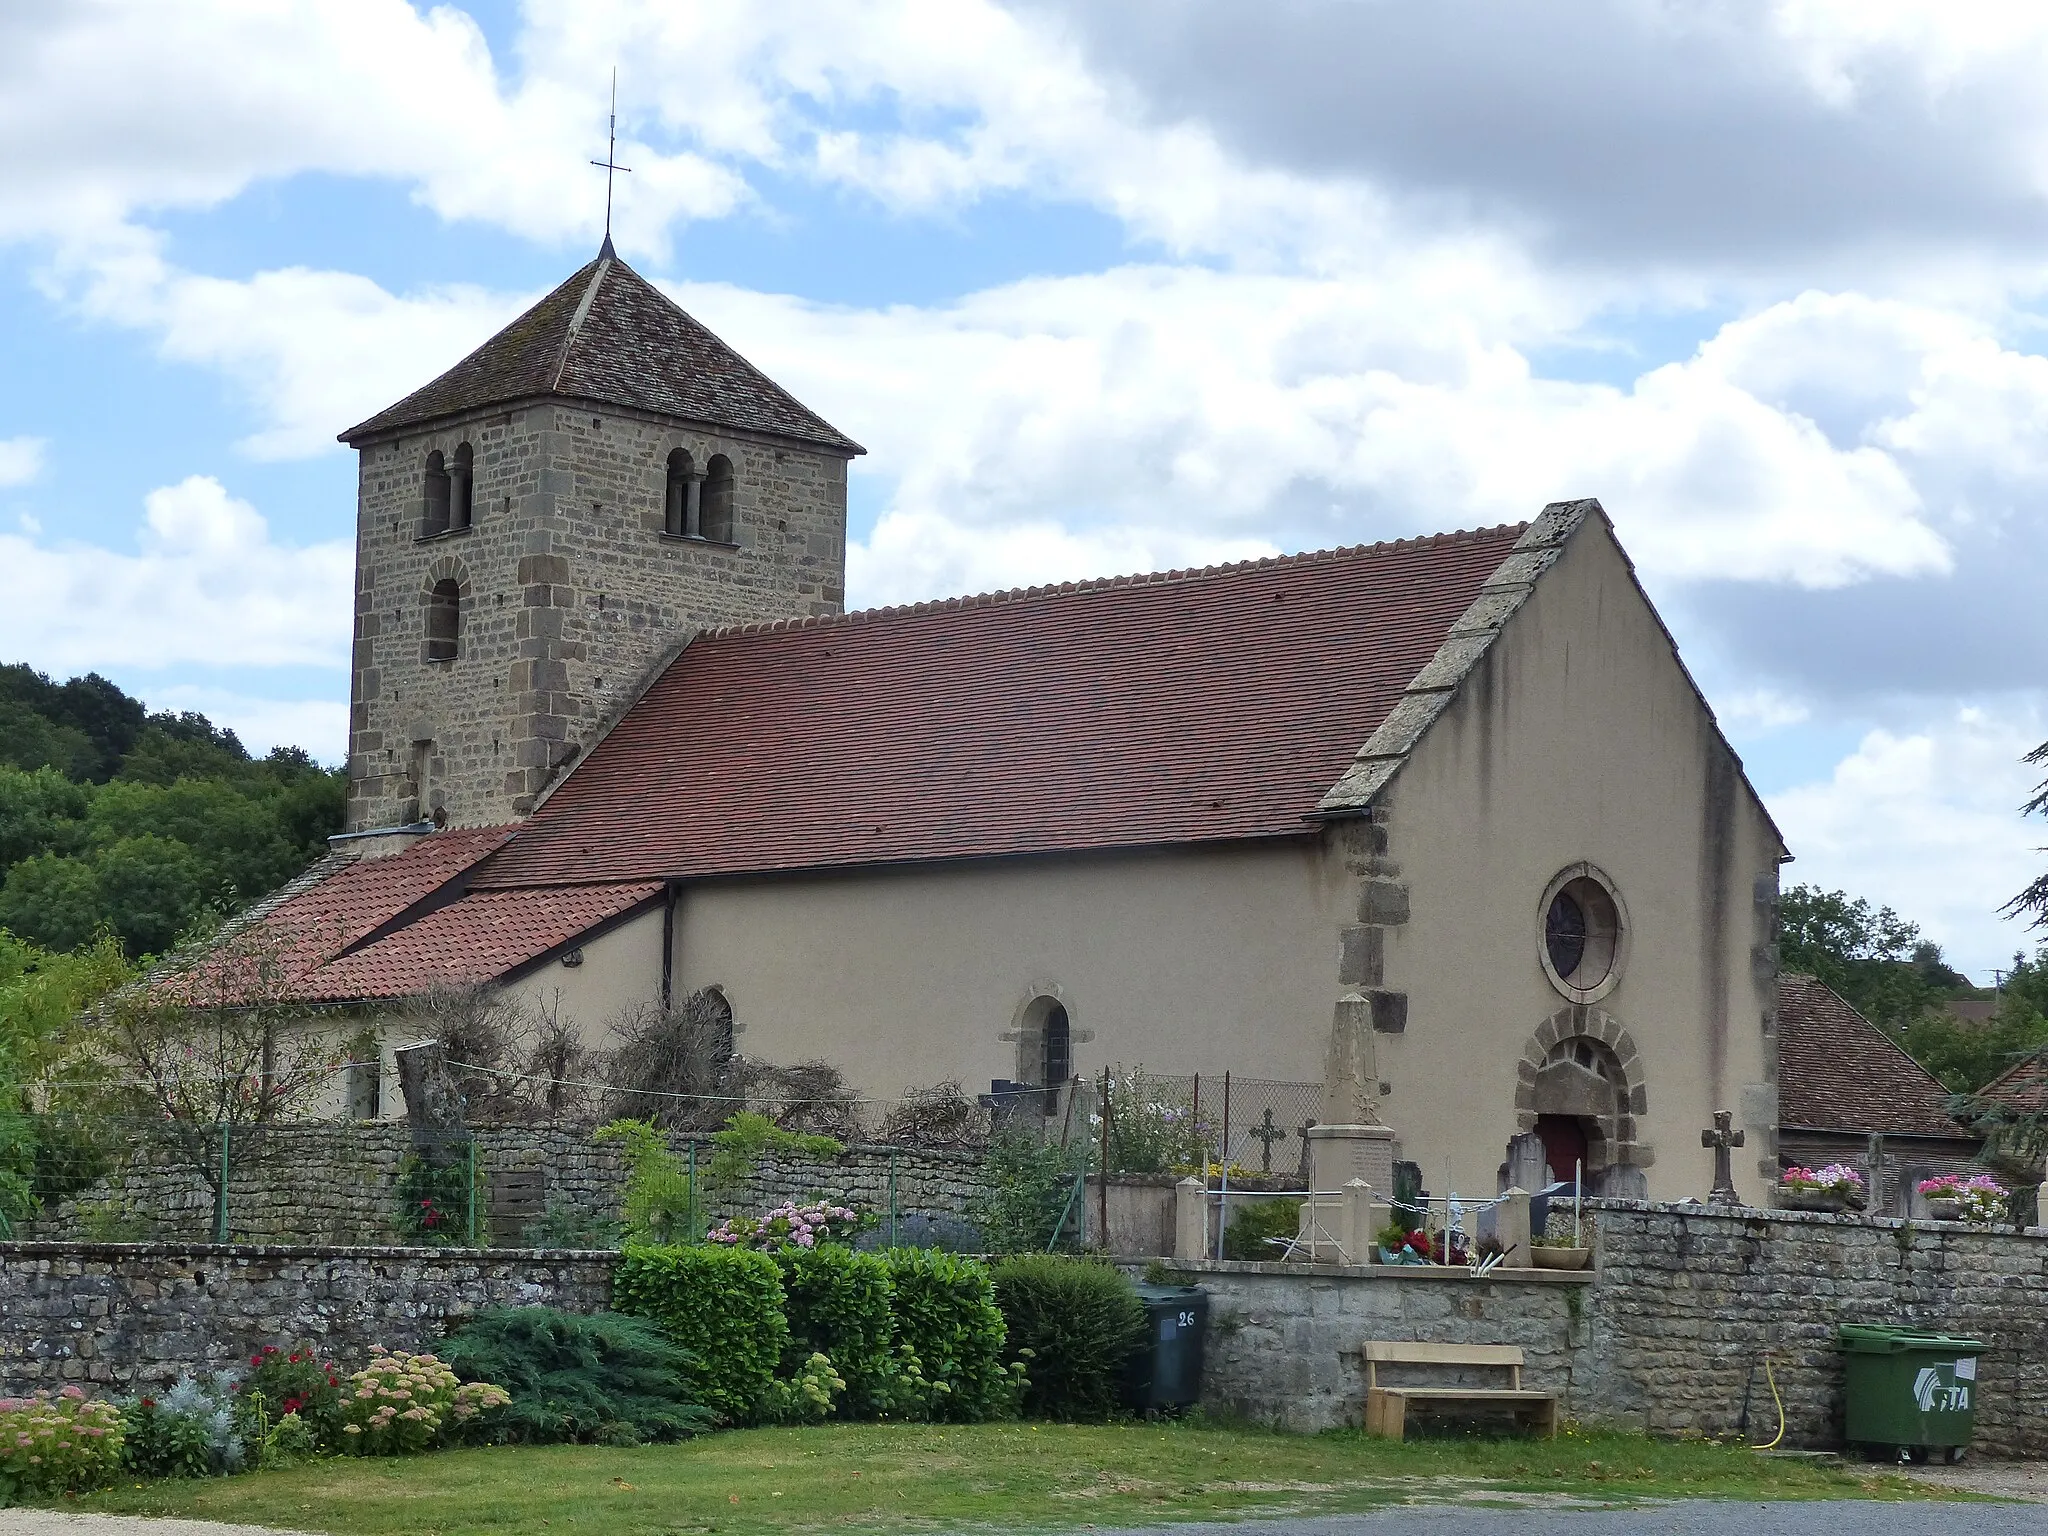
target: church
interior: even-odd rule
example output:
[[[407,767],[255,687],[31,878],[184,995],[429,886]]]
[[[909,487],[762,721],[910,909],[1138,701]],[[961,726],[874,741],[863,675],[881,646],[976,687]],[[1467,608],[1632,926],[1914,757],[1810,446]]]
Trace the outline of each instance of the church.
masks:
[[[1746,1135],[1735,1184],[1755,1204],[1776,1176],[1776,891],[1786,848],[1594,500],[1534,505],[1527,524],[850,613],[844,603],[848,464],[863,448],[783,390],[619,259],[608,241],[596,259],[442,376],[340,436],[360,457],[347,829],[326,859],[267,906],[267,919],[322,936],[293,985],[305,1003],[374,1022],[436,983],[488,983],[556,1000],[594,1045],[621,1009],[714,988],[731,1011],[739,1051],[772,1062],[825,1058],[876,1099],[937,1082],[1054,1084],[1110,1066],[1343,1085],[1342,1118],[1385,1125],[1433,1186],[1491,1192],[1509,1140],[1536,1134],[1554,1166],[1583,1159],[1593,1188],[1665,1199],[1706,1194],[1701,1132],[1724,1109]]]

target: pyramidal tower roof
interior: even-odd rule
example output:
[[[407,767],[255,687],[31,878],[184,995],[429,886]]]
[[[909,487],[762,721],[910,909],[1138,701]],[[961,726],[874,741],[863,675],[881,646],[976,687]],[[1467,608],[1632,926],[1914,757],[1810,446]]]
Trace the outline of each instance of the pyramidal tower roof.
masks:
[[[866,451],[798,401],[617,257],[608,235],[597,257],[451,369],[395,404],[339,435],[351,447],[455,415],[522,400],[552,397],[625,407],[710,425],[790,438],[853,456]]]

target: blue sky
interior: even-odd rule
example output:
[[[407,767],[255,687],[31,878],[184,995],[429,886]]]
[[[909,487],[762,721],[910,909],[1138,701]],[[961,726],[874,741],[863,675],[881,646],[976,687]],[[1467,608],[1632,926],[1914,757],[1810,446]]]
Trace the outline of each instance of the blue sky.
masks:
[[[607,78],[620,65],[620,247],[628,259],[871,451],[855,475],[851,600],[866,604],[1515,520],[1556,496],[1600,495],[1810,878],[1894,903],[1981,973],[2026,940],[1995,909],[2036,867],[2019,754],[2043,736],[2040,497],[2048,487],[2048,360],[2041,357],[2048,115],[2031,83],[2048,61],[2048,22],[2023,9],[1716,0],[1683,11],[1598,0],[1532,30],[1510,0],[1481,0],[1454,20],[1383,0],[1286,0],[1250,50],[1222,0],[1138,0],[1113,8],[1037,0],[837,0],[745,7],[591,1],[420,10],[388,0],[267,11],[200,1],[12,12],[0,31],[0,550],[23,596],[0,621],[0,651],[62,674],[96,668],[157,704],[207,709],[260,746],[288,740],[340,757],[354,467],[332,435],[437,372],[588,257],[600,233]]]

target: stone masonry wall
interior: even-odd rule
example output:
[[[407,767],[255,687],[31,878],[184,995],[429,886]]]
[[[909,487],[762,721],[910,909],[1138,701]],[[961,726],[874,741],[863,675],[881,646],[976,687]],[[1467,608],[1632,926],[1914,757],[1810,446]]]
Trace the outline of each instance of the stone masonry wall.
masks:
[[[396,1242],[399,1166],[413,1145],[403,1122],[342,1122],[275,1128],[259,1156],[237,1168],[229,1188],[230,1237],[235,1241],[336,1246]],[[786,1199],[805,1200],[821,1194],[886,1215],[893,1177],[896,1213],[962,1223],[982,1190],[981,1159],[974,1153],[858,1146],[832,1162],[764,1159],[744,1183],[729,1193],[707,1193],[706,1207],[715,1216],[760,1212]],[[204,1242],[212,1234],[210,1193],[190,1166],[177,1160],[159,1143],[139,1134],[126,1142],[126,1165],[21,1234],[44,1239],[119,1236]],[[520,1126],[477,1129],[479,1229],[487,1224],[493,1173],[539,1171],[555,1236],[594,1231],[616,1218],[627,1176],[616,1145],[595,1143],[586,1129]],[[671,1149],[687,1161],[689,1138],[671,1137]],[[698,1142],[699,1168],[710,1160],[710,1143]]]
[[[660,661],[702,627],[837,613],[843,607],[846,465],[840,455],[608,408],[536,403],[463,418],[360,450],[348,827],[396,825],[441,809],[453,825],[487,825],[514,819],[579,754]],[[685,448],[701,470],[713,454],[725,454],[735,470],[733,541],[672,538],[662,529],[667,456]],[[474,453],[472,526],[423,538],[426,457],[467,442]],[[456,581],[461,592],[461,651],[453,662],[424,660],[426,594],[442,578]]]
[[[182,1373],[235,1367],[263,1346],[309,1339],[343,1365],[360,1365],[373,1346],[429,1349],[453,1321],[487,1306],[551,1305],[574,1311],[595,1311],[609,1305],[614,1253],[496,1253],[419,1249],[333,1250],[298,1248],[0,1243],[0,1396],[75,1383],[106,1395],[166,1386]]]

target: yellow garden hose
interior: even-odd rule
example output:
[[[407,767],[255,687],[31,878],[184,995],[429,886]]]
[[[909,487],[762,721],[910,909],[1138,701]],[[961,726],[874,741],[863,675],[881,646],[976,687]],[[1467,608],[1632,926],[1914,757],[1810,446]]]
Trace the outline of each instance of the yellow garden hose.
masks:
[[[1751,1450],[1764,1451],[1776,1448],[1782,1440],[1786,1426],[1785,1414],[1781,1397],[1775,1383],[1771,1352],[1766,1351],[1763,1358],[1766,1369],[1767,1380],[1770,1386],[1776,1408],[1778,1419],[1778,1430],[1774,1439],[1766,1444],[1751,1446]]]

